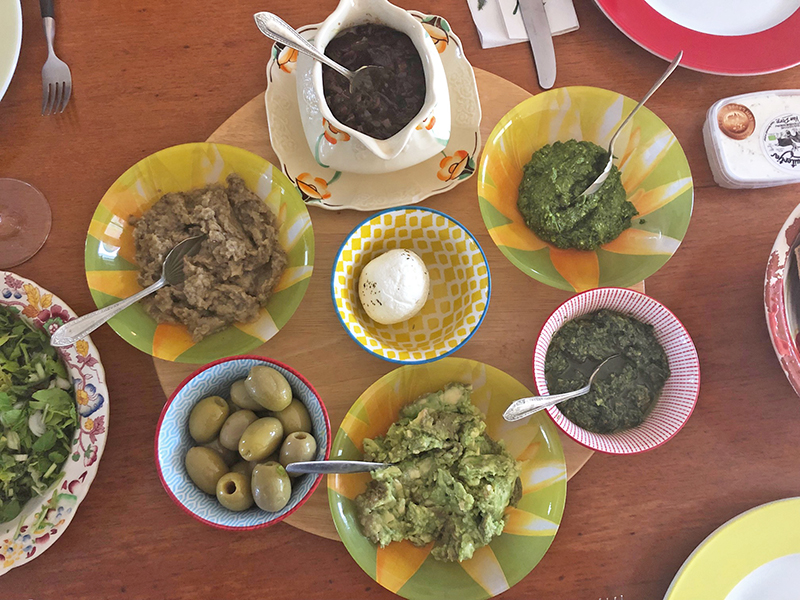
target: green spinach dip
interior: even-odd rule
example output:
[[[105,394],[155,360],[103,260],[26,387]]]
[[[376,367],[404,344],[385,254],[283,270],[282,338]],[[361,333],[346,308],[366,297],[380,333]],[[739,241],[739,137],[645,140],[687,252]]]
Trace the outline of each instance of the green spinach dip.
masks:
[[[589,376],[600,362],[616,354],[620,355],[621,359],[613,359],[601,370],[588,394],[561,403],[558,407],[562,414],[580,427],[596,433],[610,433],[642,424],[648,410],[657,398],[670,374],[666,353],[656,338],[652,326],[620,313],[604,309],[597,312],[578,317],[564,324],[552,338],[545,358],[545,374],[549,392],[555,394],[576,390],[588,384]]]
[[[547,145],[536,151],[524,168],[524,174],[520,184],[517,204],[527,226],[543,240],[563,249],[593,250],[615,239],[630,226],[632,217],[639,213],[627,199],[618,168],[613,166],[607,179],[597,192],[586,197],[580,196],[602,171],[608,158],[608,152],[592,142],[569,140]]]
[[[520,467],[501,441],[494,441],[485,432],[486,424],[481,413],[470,401],[471,387],[452,382],[439,391],[428,394],[403,408],[398,421],[392,424],[385,436],[364,440],[363,447],[366,460],[394,463],[389,467],[372,472],[373,481],[369,483],[365,492],[355,499],[363,534],[371,541],[383,547],[394,541],[408,540],[418,547],[433,542],[431,554],[436,560],[461,561],[471,558],[474,552],[502,533],[505,523],[504,512],[508,505],[515,505],[521,496]]]

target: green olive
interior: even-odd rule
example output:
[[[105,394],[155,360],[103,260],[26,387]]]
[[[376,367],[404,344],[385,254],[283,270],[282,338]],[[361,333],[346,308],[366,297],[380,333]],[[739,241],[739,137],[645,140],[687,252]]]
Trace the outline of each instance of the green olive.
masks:
[[[235,464],[231,468],[232,472],[240,473],[246,476],[249,480],[252,474],[253,468],[258,463],[241,460]]]
[[[222,446],[219,438],[215,438],[214,440],[203,445],[203,447],[209,448],[218,453],[226,465],[230,467],[232,465],[239,459],[238,453]]]
[[[288,475],[284,467],[277,463],[269,462],[256,465],[252,475],[251,486],[253,497],[258,507],[267,511],[278,511],[285,507],[291,498],[291,483]]]
[[[207,493],[212,495],[216,493],[216,485],[220,478],[229,470],[218,453],[209,448],[203,447],[193,447],[187,453],[185,457],[185,466],[189,476],[198,488]]]
[[[234,451],[238,450],[239,441],[246,428],[258,418],[252,410],[242,409],[229,416],[224,423],[219,434],[219,442],[223,447]]]
[[[314,459],[316,453],[317,445],[314,438],[311,434],[304,432],[293,432],[287,436],[283,442],[280,453],[280,462],[284,467],[291,463],[302,461],[309,461]]]
[[[311,432],[312,428],[311,420],[308,411],[303,403],[295,397],[286,408],[278,412],[271,413],[271,415],[280,420],[284,428],[284,434],[287,435],[296,431]]]
[[[270,417],[264,417],[253,422],[245,429],[239,441],[238,449],[242,458],[246,460],[262,461],[279,448],[283,437],[283,429],[281,423],[277,419]]]
[[[189,429],[191,437],[197,442],[202,444],[209,442],[216,438],[221,428],[229,413],[229,408],[227,402],[222,398],[218,396],[210,396],[199,401],[193,408],[189,417]]]
[[[273,411],[280,411],[284,409],[290,404],[292,397],[292,390],[286,378],[275,369],[262,365],[252,367],[248,376],[245,381],[245,387],[251,399],[256,401],[263,407]]]
[[[230,396],[232,403],[243,409],[247,409],[252,411],[257,410],[263,410],[263,406],[249,397],[245,385],[245,380],[238,380],[231,385]]]
[[[217,483],[216,488],[216,496],[221,505],[233,511],[244,511],[251,507],[253,503],[253,497],[251,491],[250,478],[243,474],[234,472],[229,472],[221,477]]]

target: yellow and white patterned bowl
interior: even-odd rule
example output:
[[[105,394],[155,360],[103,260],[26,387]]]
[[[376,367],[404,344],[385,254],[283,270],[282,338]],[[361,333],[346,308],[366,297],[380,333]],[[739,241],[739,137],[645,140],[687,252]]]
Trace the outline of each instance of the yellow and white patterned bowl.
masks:
[[[359,224],[345,240],[335,260],[331,281],[331,290],[334,304],[341,322],[352,338],[367,351],[388,361],[407,364],[417,364],[436,360],[454,352],[469,340],[481,323],[488,307],[491,290],[491,279],[485,255],[474,236],[458,222],[441,212],[425,208],[402,207],[377,213]],[[423,309],[413,318],[401,323],[390,325],[379,324],[368,317],[361,304],[358,294],[358,280],[363,266],[380,254],[395,248],[412,250],[423,259],[430,275],[430,296]]]

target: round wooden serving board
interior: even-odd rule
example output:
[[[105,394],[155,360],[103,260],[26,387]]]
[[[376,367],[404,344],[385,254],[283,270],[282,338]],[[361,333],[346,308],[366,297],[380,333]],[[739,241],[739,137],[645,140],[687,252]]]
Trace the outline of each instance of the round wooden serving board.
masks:
[[[337,318],[330,294],[330,276],[334,258],[344,238],[368,214],[349,210],[334,212],[310,207],[315,236],[316,254],[313,275],[304,300],[288,324],[275,337],[253,352],[285,362],[303,374],[318,391],[328,410],[334,437],[345,414],[362,392],[383,375],[399,366],[371,356],[350,339]],[[421,203],[452,215],[475,235],[487,255],[493,282],[492,296],[486,318],[472,339],[455,355],[484,362],[509,373],[534,391],[531,363],[532,351],[541,326],[554,309],[572,294],[539,283],[522,273],[503,256],[492,241],[481,218],[476,191],[476,176],[444,194],[432,197]],[[270,145],[263,95],[259,95],[242,107],[213,133],[207,141],[238,146],[260,155],[276,165],[280,164]],[[510,109],[530,96],[527,91],[504,79],[480,69],[475,69],[483,114],[481,132],[484,142],[499,119]],[[330,539],[339,540],[328,508],[327,489],[323,482],[306,504],[285,520],[288,524]],[[163,391],[168,397],[183,379],[199,366],[153,359]],[[588,460],[593,453],[560,433],[570,479]]]

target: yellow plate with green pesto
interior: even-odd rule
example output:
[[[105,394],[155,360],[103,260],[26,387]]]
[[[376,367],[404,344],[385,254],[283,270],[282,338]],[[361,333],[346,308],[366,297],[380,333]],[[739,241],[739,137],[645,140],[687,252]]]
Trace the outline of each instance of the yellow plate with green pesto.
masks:
[[[720,527],[701,543],[682,566],[665,595],[665,600],[778,600],[797,599],[800,588],[800,496],[764,504],[738,515]]]
[[[615,130],[637,103],[633,100],[611,91],[590,87],[568,87],[548,91],[525,100],[506,114],[495,127],[486,143],[479,166],[478,191],[481,212],[490,235],[503,254],[524,273],[550,286],[577,292],[599,287],[629,287],[652,275],[665,264],[678,248],[687,230],[693,207],[693,182],[687,159],[676,137],[663,121],[644,106],[620,134],[614,146],[615,159],[628,199],[640,213],[631,219],[631,226],[614,240],[593,251],[561,249],[541,240],[526,224],[517,206],[518,190],[524,167],[535,151],[556,141],[590,141],[606,149]]]
[[[288,265],[267,304],[262,308],[256,321],[251,323],[238,323],[195,343],[184,325],[157,323],[140,303],[131,306],[109,321],[110,326],[124,339],[140,350],[164,360],[188,363],[206,363],[221,358],[251,351],[275,335],[288,321],[302,300],[311,278],[314,256],[314,237],[310,217],[298,191],[283,173],[263,158],[242,149],[221,144],[193,143],[166,148],[144,159],[126,171],[104,195],[91,221],[85,246],[85,267],[87,280],[94,302],[100,308],[127,297],[140,290],[132,227],[129,223],[130,216],[140,216],[166,193],[200,188],[213,183],[223,183],[229,174],[238,172],[250,189],[271,208],[279,223],[279,240],[288,256]]]
[[[348,551],[365,572],[386,589],[412,600],[455,598],[462,600],[482,600],[502,593],[525,577],[539,562],[553,541],[562,517],[566,492],[566,464],[557,431],[551,420],[541,413],[511,424],[502,418],[502,413],[513,400],[533,394],[511,376],[491,366],[467,359],[448,357],[432,363],[403,366],[382,377],[362,394],[346,415],[334,441],[331,453],[331,460],[362,460],[363,439],[384,435],[398,417],[400,409],[425,394],[441,390],[447,383],[458,382],[472,385],[471,402],[485,415],[488,435],[495,440],[503,440],[508,451],[521,463],[522,497],[517,506],[506,508],[506,523],[503,533],[475,552],[472,558],[461,563],[439,561],[430,556],[431,544],[417,548],[407,540],[379,548],[362,534],[354,499],[363,492],[371,478],[369,474],[328,475],[328,496],[335,526]]]

